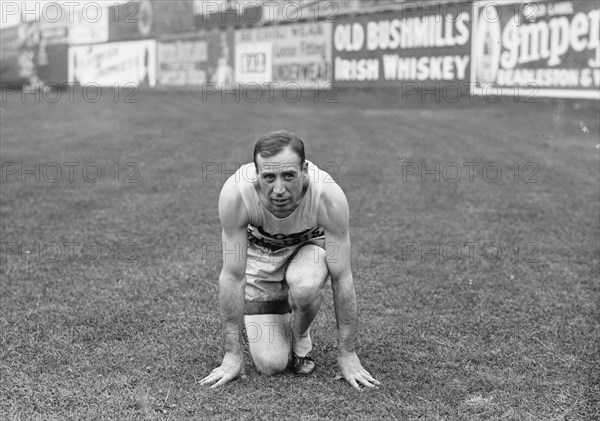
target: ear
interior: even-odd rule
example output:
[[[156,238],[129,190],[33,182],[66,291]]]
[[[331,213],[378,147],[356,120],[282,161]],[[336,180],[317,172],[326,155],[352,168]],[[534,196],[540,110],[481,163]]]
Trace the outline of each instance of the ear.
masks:
[[[305,173],[309,172],[308,171],[308,163],[305,159],[304,162],[302,170]]]

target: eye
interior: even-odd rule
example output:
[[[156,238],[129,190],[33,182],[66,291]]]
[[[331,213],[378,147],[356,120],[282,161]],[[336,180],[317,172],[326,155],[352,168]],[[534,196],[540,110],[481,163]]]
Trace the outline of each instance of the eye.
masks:
[[[283,176],[286,181],[292,181],[296,179],[297,177],[295,173],[285,173]]]
[[[266,174],[262,176],[263,180],[267,181],[268,182],[272,182],[275,178],[273,174]]]

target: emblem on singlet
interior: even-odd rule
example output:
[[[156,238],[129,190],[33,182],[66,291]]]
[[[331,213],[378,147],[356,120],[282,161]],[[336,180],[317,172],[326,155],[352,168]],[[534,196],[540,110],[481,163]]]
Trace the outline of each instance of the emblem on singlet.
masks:
[[[255,227],[249,224],[247,229],[248,239],[250,243],[258,246],[267,248],[273,251],[276,251],[286,247],[297,245],[312,239],[318,238],[324,236],[324,229],[320,226],[308,229],[299,233],[287,234],[270,234],[263,230],[262,227]]]

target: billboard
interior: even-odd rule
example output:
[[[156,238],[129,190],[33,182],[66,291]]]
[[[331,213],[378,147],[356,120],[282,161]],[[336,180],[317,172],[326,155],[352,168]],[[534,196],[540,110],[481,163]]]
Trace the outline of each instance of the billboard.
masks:
[[[141,0],[112,5],[109,9],[109,41],[119,41],[150,38],[174,32],[190,31],[194,28],[193,5],[193,0],[159,0],[153,1]]]
[[[67,40],[63,38],[53,38],[46,31],[50,24],[41,20],[39,22],[29,21],[13,27],[3,28],[0,32],[0,78],[3,83],[29,84],[55,82],[61,84],[67,83],[67,48],[66,44],[59,45],[55,43],[57,39]],[[63,30],[59,33],[66,34]]]
[[[67,67],[68,61],[68,45],[50,45],[43,48],[39,48],[23,49],[17,52],[4,54],[0,63],[0,79],[2,83],[13,83],[33,86],[38,83],[42,86],[49,83],[63,85],[67,83],[68,79]]]
[[[341,86],[398,86],[406,82],[412,82],[428,84],[468,82],[470,77],[471,5],[465,2],[446,4],[436,2],[422,7],[351,16],[343,16],[334,24],[333,37],[333,50],[334,82]]]
[[[89,2],[83,7],[76,8],[69,15],[68,39],[70,45],[81,45],[86,44],[107,42],[109,39],[109,14],[105,6],[103,6],[96,2]]]
[[[275,83],[281,85],[293,83],[305,88],[312,88],[329,87],[332,78],[331,61],[331,40],[332,24],[325,22],[314,23],[292,24],[240,30],[235,32],[235,66],[236,82],[243,83]]]
[[[234,80],[233,61],[233,30],[228,31],[210,32],[178,36],[169,40],[165,39],[158,44],[158,85],[163,86],[200,86],[206,83],[216,83],[218,87],[226,89],[233,85]]]
[[[57,2],[53,2],[47,4],[40,19],[40,33],[41,43],[48,45],[63,45],[68,43],[69,14],[62,5]]]
[[[154,87],[156,83],[156,42],[152,40],[132,41],[89,45],[85,46],[73,46],[69,48],[68,67],[69,83],[90,84],[97,84],[101,86],[113,86],[117,84],[121,87],[132,84],[136,86],[145,86]]]
[[[490,86],[506,95],[514,95],[520,90],[527,91],[534,95],[599,99],[600,75],[600,3],[591,1],[554,1],[531,3],[519,3],[504,1],[485,1],[474,4],[473,70],[474,94],[481,94]]]

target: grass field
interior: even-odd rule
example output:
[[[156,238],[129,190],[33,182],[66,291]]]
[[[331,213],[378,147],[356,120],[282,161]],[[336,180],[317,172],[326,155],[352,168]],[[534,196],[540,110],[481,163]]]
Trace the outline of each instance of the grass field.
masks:
[[[136,103],[125,103],[108,89],[97,103],[63,99],[56,103],[13,95],[1,104],[2,185],[0,203],[2,248],[0,314],[0,420],[178,419],[591,420],[599,417],[600,373],[599,263],[600,255],[600,166],[598,105],[560,101],[442,104],[406,102],[392,95],[371,96],[363,92],[338,92],[331,103],[306,97],[295,104],[279,98],[257,104],[212,98],[204,103],[199,93],[139,92]],[[318,370],[312,378],[296,379],[290,373],[272,377],[258,375],[247,357],[247,376],[213,392],[197,382],[219,364],[223,353],[217,309],[217,280],[221,265],[214,246],[221,238],[216,203],[222,182],[238,165],[250,161],[253,143],[259,135],[280,127],[306,138],[308,158],[329,172],[344,189],[350,202],[354,276],[359,306],[358,354],[364,366],[384,385],[359,394],[336,377],[335,326],[330,288],[313,330]]]

